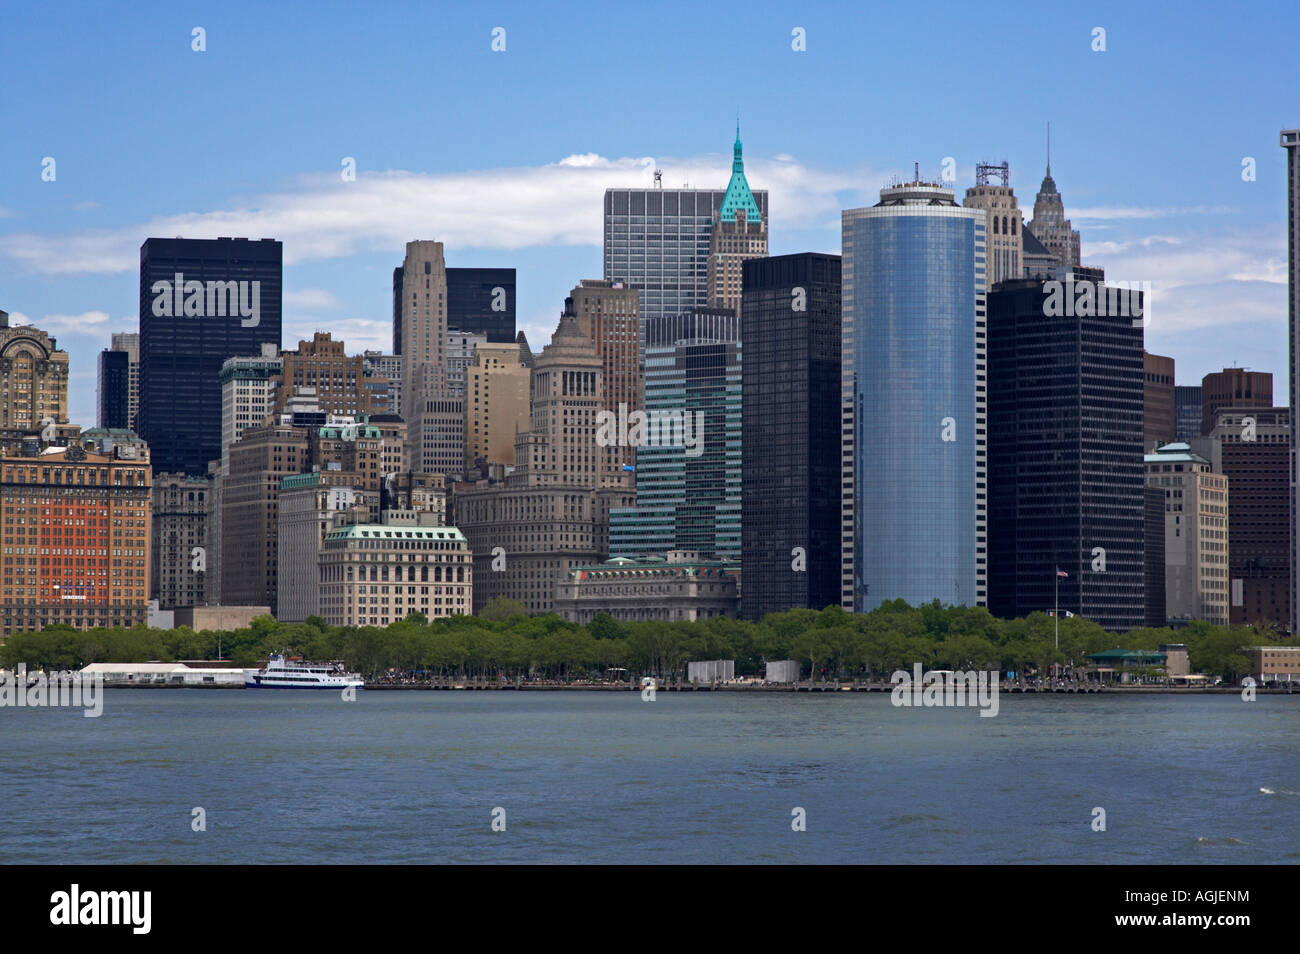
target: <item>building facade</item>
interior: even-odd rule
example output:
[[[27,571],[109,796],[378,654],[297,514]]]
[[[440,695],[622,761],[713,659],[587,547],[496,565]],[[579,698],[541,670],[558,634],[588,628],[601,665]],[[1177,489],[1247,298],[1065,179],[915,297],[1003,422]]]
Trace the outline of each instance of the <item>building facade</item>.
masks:
[[[1220,407],[1208,436],[1221,442],[1222,471],[1230,485],[1229,519],[1230,620],[1232,624],[1274,622],[1282,632],[1288,628],[1290,611],[1289,454],[1291,417],[1289,408]]]
[[[1065,216],[1063,201],[1051,174],[1049,157],[1045,176],[1035,199],[1033,219],[1026,226],[1053,257],[1058,267],[1070,268],[1079,266],[1081,247],[1080,233],[1072,228],[1071,222]]]
[[[481,462],[485,465],[495,463],[513,467],[515,462],[515,441],[517,434],[530,428],[530,369],[523,363],[519,344],[512,343],[487,343],[477,349],[474,363],[466,369],[465,424],[465,472],[469,472]]]
[[[1209,461],[1193,453],[1186,443],[1175,442],[1145,456],[1147,484],[1165,491],[1166,614],[1169,620],[1200,620],[1224,626],[1229,620],[1229,478],[1212,472]]]
[[[684,315],[646,320],[645,411],[655,433],[653,443],[648,436],[636,449],[635,505],[615,510],[610,517],[610,553],[615,556],[641,557],[679,550],[700,553],[704,558],[739,565],[741,543],[742,365],[740,316],[730,309],[699,309]]]
[[[841,265],[839,256],[807,253],[760,259],[745,263],[740,336],[745,345],[742,381],[741,578],[744,582],[743,616],[756,620],[769,613],[800,607],[820,609],[840,601],[840,431]]]
[[[473,558],[465,538],[456,527],[441,527],[417,514],[385,512],[382,523],[345,525],[326,531],[318,564],[321,614],[330,626],[386,626],[402,620],[415,611],[430,619],[471,613],[473,605]]]
[[[877,206],[842,212],[842,350],[846,354],[841,392],[851,394],[852,434],[845,452],[852,469],[842,483],[852,524],[853,609],[863,613],[896,598],[916,606],[937,599],[947,604],[974,606],[987,602],[986,382],[985,339],[986,211],[957,206],[952,190],[918,180],[882,189]]]
[[[110,348],[100,352],[97,377],[97,422],[100,427],[136,430],[139,404],[139,335],[135,333],[113,333]]]
[[[154,476],[152,488],[152,530],[150,596],[163,609],[200,605],[205,602],[205,582],[207,575],[206,515],[211,482],[207,476],[162,473]]]
[[[1221,371],[1209,373],[1203,377],[1201,387],[1202,410],[1200,428],[1200,435],[1209,435],[1216,425],[1220,410],[1226,408],[1271,408],[1273,404],[1273,377],[1271,372],[1260,372],[1239,368],[1226,368]]]
[[[1182,443],[1188,443],[1202,436],[1201,428],[1203,413],[1202,390],[1200,385],[1193,386],[1175,385],[1175,441]]]
[[[146,622],[149,596],[150,499],[151,477],[148,449],[138,442],[106,448],[94,441],[76,442],[27,455],[7,453],[0,457],[0,538],[3,542],[4,562],[0,585],[4,601],[0,635],[39,630],[62,623],[83,630],[113,626],[129,627]]]
[[[988,266],[987,282],[989,287],[1004,281],[1020,279],[1024,274],[1022,214],[1014,191],[1009,185],[1009,166],[1005,162],[1000,165],[981,164],[977,166],[977,181],[975,186],[967,189],[963,203],[964,207],[985,209],[988,217],[986,234]],[[993,177],[1000,177],[1000,185],[992,181]]]
[[[0,364],[0,429],[29,432],[49,431],[48,424],[66,424],[68,403],[68,353],[57,348],[57,341],[44,331],[29,325],[10,326],[7,313],[0,312]]]
[[[602,360],[602,378],[608,409],[617,414],[622,406],[630,413],[642,407],[644,387],[640,348],[641,343],[640,294],[637,289],[628,287],[619,282],[583,280],[570,293],[579,325],[591,341]],[[635,447],[622,447],[619,454],[620,465],[635,464]]]
[[[607,189],[604,198],[604,278],[636,289],[641,293],[640,312],[643,323],[653,318],[681,315],[709,304],[709,257],[713,231],[726,198],[726,190],[685,189],[645,188]],[[762,190],[751,193],[764,224],[769,220],[768,193]]]
[[[598,615],[605,614],[618,621],[693,621],[717,618],[735,618],[737,614],[737,587],[733,571],[721,562],[701,559],[698,554],[681,551],[671,551],[664,556],[636,560],[618,556],[600,564],[573,567],[557,585],[555,612],[567,621],[587,625]]]
[[[293,396],[305,393],[312,395],[319,410],[329,414],[352,416],[372,413],[375,409],[369,404],[370,392],[364,387],[365,377],[364,357],[360,355],[347,356],[344,341],[334,341],[330,332],[316,332],[311,341],[301,340],[295,351],[285,351],[280,355],[281,367],[279,378],[274,387],[274,411],[281,414]]]
[[[229,450],[249,428],[262,425],[275,408],[277,390],[283,368],[278,345],[269,343],[262,345],[258,356],[234,356],[223,362],[219,375],[221,390],[221,463],[223,471],[229,473]]]
[[[745,261],[768,256],[767,223],[749,187],[745,174],[738,124],[733,151],[732,174],[715,224],[711,232],[706,274],[708,292],[707,305],[711,308],[727,308],[739,314],[743,279],[742,268]]]
[[[263,344],[281,345],[282,244],[277,241],[224,238],[213,240],[148,238],[141,247],[140,278],[140,393],[139,432],[149,445],[155,471],[205,474],[208,461],[221,457],[221,368],[226,359],[238,355],[259,355]]]
[[[1004,283],[988,296],[988,376],[989,610],[999,618],[1016,618],[1060,607],[1116,632],[1142,626],[1146,619],[1144,547],[1146,512],[1143,438],[1145,398],[1143,327],[1129,316],[1142,313],[1141,292],[1119,289],[1119,295],[1135,298],[1110,315],[1054,315],[1049,307],[1052,285],[1035,279]]]
[[[1144,352],[1144,418],[1143,441],[1149,447],[1152,443],[1161,444],[1173,442],[1177,436],[1175,410],[1175,359]]]
[[[1300,370],[1300,128],[1280,131],[1280,145],[1286,152],[1287,210],[1289,364],[1289,406],[1294,410],[1300,407],[1300,383],[1296,380]],[[1300,630],[1300,587],[1297,575],[1300,571],[1300,562],[1297,558],[1300,538],[1300,461],[1297,451],[1297,427],[1292,427],[1290,438],[1290,475],[1291,599],[1290,616],[1292,634]]]
[[[618,445],[598,440],[600,410],[605,408],[602,359],[580,325],[570,298],[551,341],[535,359],[531,377],[531,428],[515,437],[515,469],[501,481],[484,480],[457,489],[453,498],[455,523],[467,536],[475,563],[474,603],[476,611],[497,597],[519,600],[534,614],[552,611],[557,583],[573,566],[595,564],[609,557],[610,509],[632,503],[629,475],[619,466]]]

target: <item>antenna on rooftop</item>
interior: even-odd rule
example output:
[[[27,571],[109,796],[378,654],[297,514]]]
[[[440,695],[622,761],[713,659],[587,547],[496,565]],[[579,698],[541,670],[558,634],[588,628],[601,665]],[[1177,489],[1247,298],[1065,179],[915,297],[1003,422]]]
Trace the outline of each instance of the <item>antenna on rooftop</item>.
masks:
[[[663,189],[662,180],[663,174],[661,169],[656,168],[653,173],[654,177],[654,187],[657,189]]]

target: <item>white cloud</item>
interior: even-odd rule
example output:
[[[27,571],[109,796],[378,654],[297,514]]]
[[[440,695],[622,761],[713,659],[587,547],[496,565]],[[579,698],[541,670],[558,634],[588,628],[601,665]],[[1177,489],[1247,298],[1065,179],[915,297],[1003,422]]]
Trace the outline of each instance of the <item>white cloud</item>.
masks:
[[[74,315],[62,314],[48,314],[37,320],[19,312],[10,315],[10,326],[29,325],[53,335],[70,334],[101,335],[112,319],[107,312],[93,310]],[[132,322],[136,319],[125,319]]]
[[[603,191],[608,187],[651,185],[654,168],[663,168],[665,186],[724,187],[730,175],[728,159],[716,155],[688,159],[606,158],[592,153],[570,156],[548,165],[456,173],[421,174],[399,171],[364,173],[348,184],[332,173],[304,176],[297,191],[265,195],[225,210],[158,217],[135,226],[57,234],[26,233],[0,238],[0,254],[35,272],[49,275],[129,273],[138,267],[138,246],[149,236],[219,237],[224,236],[273,237],[283,241],[286,264],[340,257],[371,249],[398,253],[410,239],[436,238],[451,248],[515,249],[551,245],[602,245]],[[825,171],[784,158],[776,161],[759,158],[747,161],[747,176],[753,188],[769,190],[778,228],[816,227],[841,209],[845,191],[872,202],[885,175],[862,170]]]
[[[340,307],[341,303],[332,292],[322,289],[302,289],[283,293],[283,306],[304,309],[330,309]]]

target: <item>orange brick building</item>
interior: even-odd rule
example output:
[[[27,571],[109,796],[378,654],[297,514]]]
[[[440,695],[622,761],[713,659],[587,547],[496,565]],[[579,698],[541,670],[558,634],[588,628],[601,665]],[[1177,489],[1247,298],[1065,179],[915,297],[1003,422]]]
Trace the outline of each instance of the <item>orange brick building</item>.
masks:
[[[102,454],[73,443],[66,447],[53,447],[41,454],[21,455],[12,451],[0,455],[0,546],[2,553],[0,637],[63,622],[79,629],[110,626],[131,626],[147,620],[150,525],[151,477],[147,450],[142,445],[105,447]]]

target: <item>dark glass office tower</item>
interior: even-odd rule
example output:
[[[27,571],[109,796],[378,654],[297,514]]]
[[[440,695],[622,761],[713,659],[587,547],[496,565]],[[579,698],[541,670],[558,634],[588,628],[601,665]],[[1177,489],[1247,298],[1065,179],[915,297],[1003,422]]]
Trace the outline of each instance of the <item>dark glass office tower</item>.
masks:
[[[204,475],[209,461],[221,457],[221,364],[231,356],[260,354],[262,343],[281,344],[282,243],[272,239],[221,238],[213,240],[148,238],[141,247],[140,284],[140,390],[139,433],[149,443],[153,471]]]
[[[447,292],[447,329],[461,332],[486,335],[489,342],[512,343],[516,341],[516,270],[512,268],[448,268],[446,272]],[[393,354],[401,354],[403,267],[393,270]]]
[[[988,457],[990,509],[989,608],[998,617],[1009,618],[1052,609],[1058,569],[1069,575],[1059,580],[1059,606],[1115,632],[1144,625],[1145,481],[1143,447],[1144,395],[1143,328],[1131,304],[1119,315],[1110,307],[1106,316],[1064,316],[1047,307],[1048,282],[1023,280],[1005,283],[988,295]],[[1119,297],[1141,294],[1117,289]]]
[[[840,602],[840,489],[841,259],[837,255],[805,253],[750,260],[743,264],[741,339],[746,353],[742,374],[742,427],[741,606],[743,617],[752,619],[798,607],[819,609]]]
[[[450,268],[446,268],[448,307],[447,328],[464,332],[485,334],[489,342],[510,343],[516,341],[516,270],[512,268]]]
[[[104,349],[99,356],[97,382],[97,423],[100,428],[131,428],[130,415],[130,356],[127,352]]]

